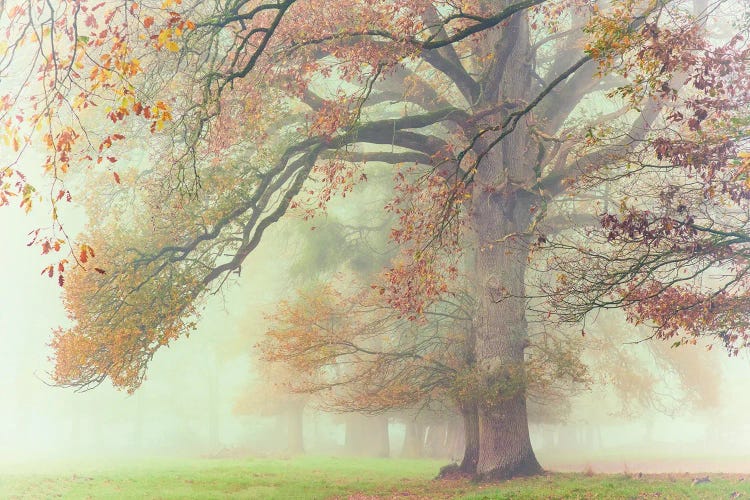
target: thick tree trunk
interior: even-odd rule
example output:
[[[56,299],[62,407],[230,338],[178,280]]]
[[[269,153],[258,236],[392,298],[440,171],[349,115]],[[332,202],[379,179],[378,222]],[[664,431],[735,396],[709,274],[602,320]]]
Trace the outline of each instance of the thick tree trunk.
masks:
[[[479,415],[476,403],[468,402],[462,406],[461,412],[463,432],[461,433],[463,452],[463,456],[460,465],[453,463],[441,468],[437,478],[450,478],[469,475],[473,477],[476,473],[479,456],[480,445],[479,424]]]
[[[487,480],[504,479],[512,477],[533,475],[541,473],[542,469],[535,456],[530,442],[527,423],[524,396],[521,394],[498,405],[498,409],[482,412],[480,416],[480,429],[482,444],[476,473],[479,478]]]
[[[462,414],[464,426],[464,439],[465,445],[463,458],[459,467],[460,471],[472,475],[476,473],[479,456],[480,445],[479,418],[478,407],[474,404],[470,404],[462,410]]]
[[[517,127],[486,155],[479,165],[473,186],[471,216],[476,246],[474,280],[477,305],[474,321],[476,363],[480,378],[478,414],[480,447],[476,473],[481,479],[503,479],[515,476],[536,474],[542,471],[532,449],[529,434],[525,393],[524,349],[528,346],[527,334],[525,290],[525,271],[528,255],[528,242],[525,234],[530,224],[534,205],[539,203],[532,187],[536,181],[535,163],[538,146],[531,140],[526,122],[521,120]],[[528,22],[525,15],[517,14],[496,35],[488,38],[486,50],[495,58],[484,85],[488,107],[510,102],[514,108],[529,102],[532,87]],[[494,119],[501,124],[506,116],[500,112]],[[479,149],[488,147],[488,142],[480,141]]]
[[[541,468],[534,455],[530,442],[525,395],[524,349],[527,345],[525,314],[525,302],[522,298],[525,256],[522,252],[513,249],[515,243],[498,244],[497,239],[488,241],[482,236],[484,252],[479,248],[477,259],[477,273],[485,278],[480,292],[479,309],[476,314],[477,348],[477,364],[481,374],[482,387],[479,409],[480,450],[476,473],[482,478],[491,479],[507,478],[518,475],[529,475],[541,472]],[[484,233],[484,235],[512,233],[506,229],[500,232]],[[495,219],[502,219],[502,215],[495,213]]]

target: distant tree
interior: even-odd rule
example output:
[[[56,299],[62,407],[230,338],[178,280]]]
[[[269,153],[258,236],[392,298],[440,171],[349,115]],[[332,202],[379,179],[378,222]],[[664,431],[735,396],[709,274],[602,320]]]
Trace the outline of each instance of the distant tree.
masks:
[[[708,355],[703,348],[690,346],[676,350],[666,343],[642,341],[652,332],[647,328],[632,328],[620,312],[599,313],[596,321],[585,330],[587,339],[584,361],[599,382],[599,389],[594,395],[606,392],[615,404],[600,408],[601,413],[596,419],[612,413],[628,418],[650,411],[671,415],[692,411],[711,410],[719,406],[722,383],[722,370],[716,363],[716,356]]]
[[[304,412],[311,398],[306,394],[296,393],[288,389],[292,379],[301,375],[285,370],[282,365],[268,363],[255,358],[253,365],[254,379],[243,392],[235,404],[234,412],[240,415],[275,416],[282,425],[286,436],[286,446],[285,451],[294,454],[300,454],[305,452],[304,432]]]
[[[3,203],[17,195],[26,209],[39,195],[52,205],[53,229],[34,236],[44,252],[69,251],[44,271],[68,283],[66,300],[75,324],[53,338],[59,384],[88,388],[110,377],[116,385],[135,390],[156,350],[189,331],[206,295],[218,289],[257,247],[265,230],[293,208],[318,214],[334,194],[347,194],[363,176],[362,162],[378,162],[398,177],[388,209],[399,218],[391,236],[402,252],[380,285],[385,299],[406,318],[418,321],[430,306],[451,291],[463,255],[472,263],[467,271],[476,302],[472,317],[479,387],[486,395],[478,409],[480,444],[477,473],[489,479],[541,472],[528,435],[524,365],[528,341],[528,295],[552,297],[562,320],[578,320],[599,307],[624,307],[635,321],[653,321],[659,337],[690,341],[705,334],[734,350],[746,344],[747,153],[747,6],[711,1],[662,0],[654,2],[574,0],[471,1],[323,0],[244,1],[217,3],[165,0],[161,6],[35,0],[3,9],[2,24],[8,42],[0,56],[0,72],[30,84],[0,98],[5,139],[14,159],[37,129],[50,153],[42,164],[53,180],[50,190],[34,191],[18,161],[1,170]],[[75,241],[64,233],[57,208],[69,195],[67,171],[84,173],[83,165],[117,165],[118,148],[147,143],[143,130],[153,132],[154,166],[111,171],[111,182],[137,193],[121,219],[97,211],[91,230]],[[588,208],[595,221],[577,238],[559,230],[558,219],[578,214],[577,199],[604,189],[621,202],[614,212]],[[546,262],[536,248],[550,240],[559,252],[542,268],[552,284],[529,287],[530,261]],[[724,276],[707,279],[717,268]]]
[[[295,392],[316,394],[322,407],[332,411],[378,413],[404,409],[457,412],[463,419],[465,446],[460,471],[475,473],[479,449],[478,407],[494,398],[478,382],[479,373],[473,357],[474,341],[471,319],[473,299],[465,294],[435,303],[423,313],[422,320],[418,322],[404,318],[382,301],[382,296],[368,287],[357,293],[342,289],[341,282],[318,286],[300,294],[294,302],[282,301],[275,314],[270,317],[271,326],[260,345],[264,360],[282,365],[285,373],[291,373],[289,387]],[[524,384],[532,397],[552,407],[570,396],[576,384],[580,387],[587,383],[587,371],[578,359],[579,352],[560,340],[545,334],[530,350],[528,361],[509,383]]]

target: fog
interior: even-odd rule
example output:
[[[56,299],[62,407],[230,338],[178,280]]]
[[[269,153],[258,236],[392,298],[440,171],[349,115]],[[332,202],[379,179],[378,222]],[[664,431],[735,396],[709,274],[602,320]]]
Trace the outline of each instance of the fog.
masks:
[[[0,458],[5,466],[78,460],[114,460],[139,457],[196,457],[289,456],[291,438],[287,434],[289,416],[267,405],[268,387],[256,394],[265,385],[257,371],[255,347],[265,328],[264,318],[278,301],[290,293],[282,262],[293,261],[295,249],[279,231],[271,231],[266,243],[250,257],[239,279],[211,299],[196,332],[157,353],[144,384],[132,395],[114,389],[107,383],[85,393],[50,386],[50,329],[67,323],[56,283],[39,273],[46,263],[34,248],[26,248],[26,235],[39,221],[16,210],[1,210],[0,219],[4,240],[0,251],[5,268],[0,301],[0,353]],[[631,372],[651,370],[662,378],[646,396],[648,404],[624,404],[614,385],[591,364],[592,386],[570,398],[568,413],[546,422],[531,422],[532,440],[544,467],[557,470],[634,471],[746,471],[749,465],[745,451],[750,448],[750,408],[743,383],[750,375],[750,364],[745,356],[730,358],[720,352],[706,352],[703,346],[681,348],[695,352],[682,361],[708,367],[710,388],[690,404],[685,402],[686,389],[676,382],[674,373],[649,361],[646,344],[620,344],[621,349],[644,367],[629,367]],[[304,452],[322,455],[352,454],[351,441],[361,454],[405,456],[404,444],[410,420],[422,420],[423,455],[444,461],[460,459],[460,446],[450,446],[448,430],[418,413],[392,413],[378,418],[388,418],[389,450],[375,450],[345,433],[352,416],[320,412],[310,403],[303,411]],[[370,437],[377,419],[370,417],[353,426]],[[633,331],[622,338],[638,339],[639,332]],[[621,328],[628,328],[621,319],[613,320]],[[443,441],[443,447],[426,446]]]
[[[39,272],[50,262],[35,247],[27,247],[29,232],[50,223],[43,207],[26,215],[14,207],[0,209],[0,225],[3,237],[0,254],[4,267],[0,301],[0,464],[8,468],[73,461],[102,462],[149,457],[192,457],[213,458],[255,456],[287,457],[304,452],[315,455],[349,455],[432,458],[446,463],[461,460],[462,443],[448,410],[418,409],[390,412],[375,416],[321,411],[312,397],[284,394],[283,375],[267,376],[259,367],[257,345],[278,302],[293,295],[298,284],[287,277],[299,254],[297,245],[317,222],[272,226],[260,247],[243,263],[242,275],[234,277],[208,303],[195,332],[156,353],[144,384],[131,395],[106,383],[84,392],[52,386],[51,330],[68,324],[57,283]],[[628,325],[619,314],[600,316],[588,325],[582,360],[589,366],[590,385],[576,389],[562,401],[542,402],[531,410],[531,439],[541,464],[547,469],[607,472],[747,472],[750,468],[750,402],[743,383],[750,378],[750,361],[747,356],[729,357],[700,344],[673,349],[638,341],[649,336],[647,331]],[[70,235],[83,228],[83,216],[72,207],[64,220]],[[318,249],[325,261],[336,260],[336,247]]]

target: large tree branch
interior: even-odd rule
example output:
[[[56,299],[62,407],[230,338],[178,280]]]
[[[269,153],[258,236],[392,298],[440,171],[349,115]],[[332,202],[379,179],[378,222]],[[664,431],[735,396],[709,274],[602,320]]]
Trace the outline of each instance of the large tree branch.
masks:
[[[252,196],[213,225],[212,229],[197,236],[184,245],[164,247],[152,255],[141,255],[133,263],[138,266],[159,262],[153,274],[163,272],[168,264],[184,260],[204,243],[219,239],[231,225],[240,223],[243,229],[240,244],[229,261],[213,267],[202,280],[204,287],[226,273],[237,269],[252,250],[257,247],[266,228],[281,218],[287,210],[294,196],[298,194],[320,154],[328,150],[336,150],[345,146],[365,143],[374,144],[391,144],[398,147],[409,149],[413,152],[377,152],[363,153],[359,159],[391,162],[395,160],[414,161],[429,165],[431,155],[446,144],[439,138],[406,130],[429,127],[443,121],[452,115],[465,118],[465,114],[458,109],[449,108],[440,111],[390,120],[382,120],[368,123],[330,139],[321,137],[308,139],[289,147],[274,168],[263,174]],[[249,211],[247,220],[241,221]],[[200,288],[195,291],[196,296],[201,292]]]
[[[458,31],[451,35],[441,39],[431,39],[417,44],[424,49],[435,49],[450,45],[467,38],[477,33],[487,30],[496,26],[517,13],[543,3],[548,0],[526,0],[524,1],[510,5],[494,15],[486,18],[480,17],[471,17],[476,23],[468,27]],[[467,18],[467,16],[456,15],[443,21],[443,25],[447,25],[448,22],[454,18]]]
[[[468,152],[472,150],[480,140],[487,134],[491,132],[500,132],[498,136],[491,140],[485,148],[477,154],[475,164],[479,164],[489,152],[507,136],[514,131],[520,119],[532,111],[548,95],[562,82],[572,75],[582,66],[590,60],[592,56],[584,56],[579,61],[557,77],[530,102],[522,109],[511,113],[505,118],[501,124],[484,129],[474,135],[468,146],[458,155],[459,167]]]
[[[599,167],[604,164],[610,164],[619,160],[637,144],[645,139],[656,119],[659,115],[663,106],[660,100],[651,98],[622,140],[616,144],[590,153],[567,164],[558,169],[553,169],[539,181],[536,187],[548,197],[553,198],[559,195],[567,188],[567,184]]]
[[[280,188],[289,178],[293,178],[287,189],[284,190],[276,207],[271,213],[261,218],[261,211],[256,211],[254,215],[245,225],[243,232],[243,244],[239,247],[230,261],[217,266],[203,278],[202,283],[206,286],[224,274],[238,269],[250,252],[255,249],[260,242],[265,231],[269,226],[277,221],[286,213],[293,199],[300,191],[314,165],[322,146],[318,146],[291,165],[287,175],[282,178],[277,184]]]
[[[458,59],[454,62],[442,56],[437,51],[426,50],[421,53],[421,57],[428,63],[451,79],[470,106],[476,103],[480,93],[480,86],[465,70]]]

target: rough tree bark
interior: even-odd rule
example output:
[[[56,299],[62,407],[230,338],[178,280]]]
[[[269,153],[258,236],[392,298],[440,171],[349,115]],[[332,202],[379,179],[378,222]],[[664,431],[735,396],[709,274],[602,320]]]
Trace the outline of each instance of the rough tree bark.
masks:
[[[481,394],[478,413],[480,446],[476,474],[481,479],[502,479],[515,476],[536,474],[542,471],[530,443],[525,394],[524,351],[528,344],[525,314],[524,283],[528,243],[516,235],[525,231],[531,220],[531,209],[536,200],[528,188],[533,185],[536,177],[534,169],[535,150],[522,119],[514,131],[480,161],[475,179],[471,212],[471,226],[474,232],[477,305],[474,320],[476,336],[476,361],[480,376]],[[528,22],[525,15],[517,14],[496,35],[487,37],[487,50],[495,60],[485,81],[481,106],[496,106],[501,103],[519,106],[530,101],[532,87]]]
[[[482,388],[479,410],[480,451],[477,466],[477,474],[482,477],[493,479],[540,473],[541,469],[534,455],[530,442],[525,395],[524,352],[527,342],[524,300],[517,295],[522,295],[524,268],[517,260],[524,257],[523,252],[517,249],[511,250],[513,243],[498,244],[490,235],[495,234],[509,234],[514,226],[507,219],[501,233],[485,231],[481,238],[485,250],[477,249],[477,273],[485,277],[475,319],[478,333],[477,346],[477,363],[481,372]],[[485,200],[490,208],[495,204],[489,195]],[[503,216],[497,216],[495,220],[502,220]],[[485,208],[476,212],[486,212]]]
[[[476,404],[467,404],[461,411],[464,427],[464,454],[461,462],[459,466],[459,471],[463,473],[472,474],[476,473],[479,456],[480,443],[479,426],[479,416]]]

